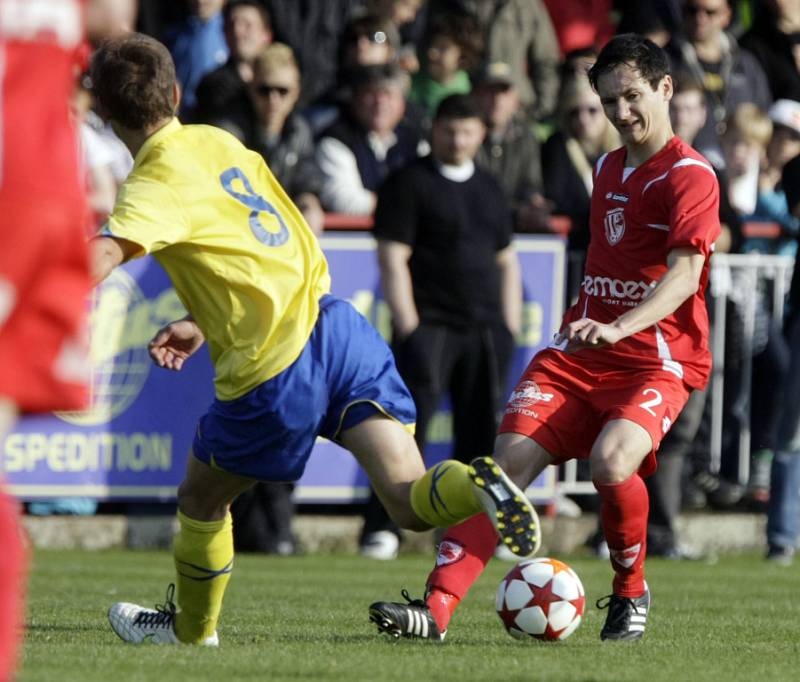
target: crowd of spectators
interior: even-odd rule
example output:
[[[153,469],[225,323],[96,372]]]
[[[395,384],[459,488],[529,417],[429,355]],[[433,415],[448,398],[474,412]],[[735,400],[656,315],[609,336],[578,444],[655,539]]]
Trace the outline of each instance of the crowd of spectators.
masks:
[[[318,235],[323,231],[326,212],[372,216],[378,204],[384,216],[397,209],[386,205],[392,195],[383,183],[430,152],[431,127],[441,103],[453,95],[471,97],[485,127],[473,162],[498,185],[514,232],[551,233],[556,215],[570,218],[568,296],[575,296],[589,235],[589,205],[594,161],[620,143],[585,75],[599,47],[616,31],[643,32],[665,48],[671,62],[676,91],[671,104],[674,130],[708,159],[720,178],[722,236],[717,251],[795,255],[799,223],[787,202],[782,173],[789,160],[800,155],[800,4],[783,0],[655,0],[646,3],[611,0],[196,0],[172,3],[140,0],[137,28],[162,40],[173,54],[182,90],[181,120],[223,127],[264,157]],[[670,489],[683,486],[688,501],[729,506],[743,501],[763,509],[769,497],[770,473],[785,378],[793,349],[770,303],[771,290],[758,290],[755,337],[742,344],[744,303],[732,294],[727,312],[725,455],[721,477],[708,471],[707,450],[709,403],[701,393],[691,401],[673,443],[665,441],[664,450],[681,453],[669,471]],[[130,162],[92,113],[84,95],[76,101],[83,127],[93,204],[99,220],[109,209],[109,198]],[[748,486],[736,478],[737,441],[744,408],[751,431],[751,479]],[[742,228],[755,220],[778,226],[773,239],[755,238]],[[741,382],[742,353],[752,355],[753,381]],[[668,500],[667,528],[680,505]]]

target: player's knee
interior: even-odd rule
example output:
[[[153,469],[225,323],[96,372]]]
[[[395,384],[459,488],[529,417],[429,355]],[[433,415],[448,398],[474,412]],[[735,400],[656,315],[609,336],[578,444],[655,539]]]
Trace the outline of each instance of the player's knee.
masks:
[[[221,501],[214,496],[210,494],[208,490],[202,490],[185,480],[179,487],[177,495],[179,510],[189,518],[199,521],[207,521],[218,520],[225,517],[228,511],[229,505]]]
[[[590,456],[590,461],[592,480],[598,483],[619,483],[629,478],[636,469],[624,451],[611,445],[601,445],[594,448]]]

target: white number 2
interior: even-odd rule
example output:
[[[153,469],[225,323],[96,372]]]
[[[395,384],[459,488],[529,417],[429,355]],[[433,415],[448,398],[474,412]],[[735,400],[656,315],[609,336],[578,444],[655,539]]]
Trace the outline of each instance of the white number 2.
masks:
[[[656,412],[651,408],[661,404],[663,400],[661,393],[657,390],[653,388],[647,388],[641,394],[645,396],[652,393],[655,397],[638,405],[654,417],[657,417]]]

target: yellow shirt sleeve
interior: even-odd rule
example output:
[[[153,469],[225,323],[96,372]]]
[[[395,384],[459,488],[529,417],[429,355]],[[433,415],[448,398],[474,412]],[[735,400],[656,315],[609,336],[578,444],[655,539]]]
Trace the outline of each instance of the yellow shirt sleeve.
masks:
[[[186,239],[190,232],[190,220],[177,194],[165,183],[135,176],[128,178],[120,190],[113,212],[103,231],[104,236],[119,237],[140,245],[142,250],[137,257],[157,251]]]

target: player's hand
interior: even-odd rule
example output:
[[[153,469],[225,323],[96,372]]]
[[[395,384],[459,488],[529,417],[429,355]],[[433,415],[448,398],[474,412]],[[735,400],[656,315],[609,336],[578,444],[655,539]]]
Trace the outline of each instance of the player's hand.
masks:
[[[161,367],[176,371],[180,370],[187,359],[202,346],[205,339],[203,333],[194,321],[189,319],[183,319],[171,323],[159,330],[148,345],[148,351],[153,362]]]
[[[572,353],[588,348],[596,348],[614,344],[625,336],[623,332],[614,325],[604,324],[588,318],[582,318],[568,324],[556,337],[556,343],[567,341],[565,352]]]

